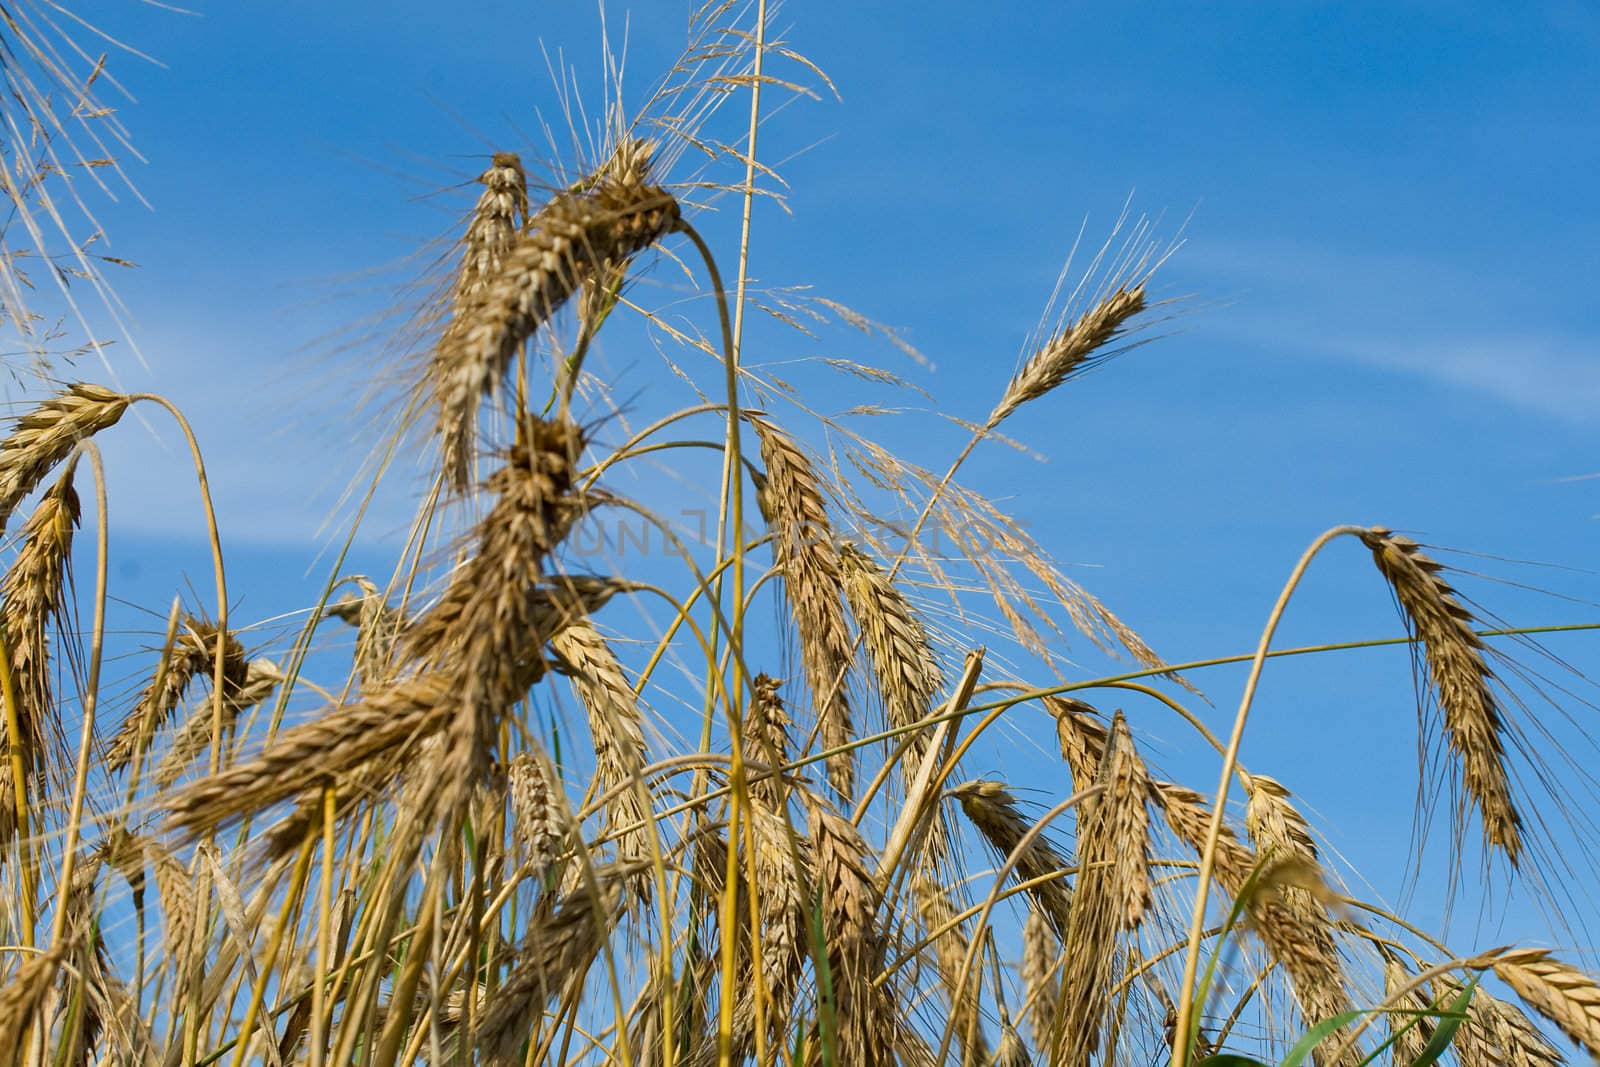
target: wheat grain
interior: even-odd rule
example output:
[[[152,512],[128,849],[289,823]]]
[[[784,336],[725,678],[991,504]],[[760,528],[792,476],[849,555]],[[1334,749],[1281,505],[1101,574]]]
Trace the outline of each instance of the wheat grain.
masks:
[[[801,646],[801,654],[824,747],[831,750],[847,745],[853,738],[852,714],[844,682],[851,659],[852,642],[844,606],[844,586],[840,559],[819,480],[812,465],[792,439],[768,421],[752,419],[760,442],[767,480],[760,497],[773,537],[775,560],[781,572]],[[828,779],[842,797],[851,797],[854,787],[855,757],[849,750],[827,758]]]
[[[0,530],[4,529],[17,506],[80,442],[115,424],[127,409],[129,398],[97,385],[78,383],[47,400],[17,420],[10,435],[0,442]]]
[[[1520,859],[1522,819],[1514,803],[1503,744],[1501,714],[1489,684],[1493,675],[1485,659],[1483,643],[1473,630],[1473,616],[1439,574],[1444,567],[1423,553],[1417,543],[1381,527],[1373,527],[1361,534],[1380,572],[1389,583],[1411,629],[1421,639],[1427,675],[1436,690],[1450,748],[1460,759],[1467,798],[1480,811],[1487,843],[1502,850],[1514,867]]]

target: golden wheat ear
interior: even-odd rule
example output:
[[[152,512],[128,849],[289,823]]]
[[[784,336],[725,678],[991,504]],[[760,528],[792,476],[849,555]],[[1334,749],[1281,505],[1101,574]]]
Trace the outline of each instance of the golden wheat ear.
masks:
[[[128,397],[98,385],[78,383],[42,403],[17,420],[11,434],[0,442],[0,530],[4,529],[16,507],[82,441],[118,422],[130,403]]]
[[[470,483],[479,403],[499,386],[522,344],[539,331],[588,280],[609,265],[622,264],[677,229],[682,217],[674,196],[650,181],[648,148],[620,154],[580,191],[559,193],[530,219],[526,231],[494,258],[494,276],[473,277],[470,294],[462,293],[434,353],[429,373],[438,411],[437,427],[446,478],[452,488],[463,491]]]
[[[1514,802],[1505,753],[1503,717],[1490,685],[1493,674],[1487,663],[1483,643],[1474,630],[1474,617],[1441,575],[1445,567],[1425,554],[1416,542],[1382,527],[1373,527],[1360,534],[1382,576],[1387,580],[1412,632],[1421,640],[1423,663],[1442,712],[1449,747],[1459,759],[1468,801],[1479,810],[1488,845],[1500,849],[1515,867],[1523,851],[1523,821]]]

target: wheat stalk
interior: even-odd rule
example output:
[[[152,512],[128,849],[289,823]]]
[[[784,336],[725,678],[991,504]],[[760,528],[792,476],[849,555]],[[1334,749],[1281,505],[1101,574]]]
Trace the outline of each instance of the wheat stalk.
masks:
[[[844,683],[853,650],[844,604],[844,585],[840,558],[827,513],[824,495],[812,464],[791,438],[769,422],[753,418],[766,468],[766,482],[759,499],[774,536],[774,553],[799,637],[802,657],[824,748],[838,750],[853,739],[851,710]],[[843,751],[827,758],[828,778],[842,797],[853,795],[856,762],[852,751]]]
[[[1389,583],[1411,628],[1422,641],[1424,662],[1439,699],[1450,748],[1460,759],[1467,796],[1480,812],[1488,844],[1501,849],[1514,867],[1520,858],[1522,820],[1514,803],[1504,752],[1501,714],[1488,682],[1494,677],[1486,662],[1482,640],[1474,632],[1472,615],[1440,575],[1444,567],[1423,553],[1417,543],[1381,527],[1373,527],[1360,534],[1380,572]]]

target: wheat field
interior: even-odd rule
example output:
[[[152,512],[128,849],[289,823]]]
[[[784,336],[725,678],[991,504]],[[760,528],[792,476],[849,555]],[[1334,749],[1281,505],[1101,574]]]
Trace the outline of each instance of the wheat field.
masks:
[[[1036,533],[968,479],[978,447],[1005,441],[1018,413],[1064,405],[1084,372],[1139,375],[1138,349],[1184,308],[1161,284],[1181,241],[1131,217],[1069,270],[1029,351],[993,385],[953,456],[884,445],[793,386],[745,346],[757,309],[795,330],[886,331],[830,299],[759,292],[749,270],[752,207],[769,168],[758,134],[772,94],[829,85],[825,73],[772,37],[766,4],[710,3],[694,11],[688,48],[637,111],[609,96],[585,152],[546,170],[508,147],[483,160],[466,218],[387,324],[383,435],[355,499],[408,463],[419,469],[410,528],[384,574],[346,569],[356,530],[325,554],[321,596],[286,620],[240,617],[198,435],[164,396],[85,380],[35,313],[8,299],[11,325],[37,340],[29,397],[0,439],[0,525],[9,533],[0,588],[0,1059],[25,1065],[393,1067],[412,1064],[897,1065],[1281,1064],[1524,1067],[1600,1056],[1600,982],[1583,969],[1582,914],[1552,924],[1548,943],[1457,943],[1364,889],[1287,786],[1298,770],[1250,763],[1258,684],[1286,657],[1338,657],[1403,644],[1415,665],[1417,726],[1382,743],[1418,743],[1418,802],[1397,821],[1446,824],[1419,885],[1495,880],[1561,910],[1588,897],[1556,841],[1586,837],[1595,795],[1582,761],[1541,725],[1529,684],[1581,724],[1581,675],[1470,600],[1440,552],[1371,519],[1336,515],[1303,549],[1253,647],[1195,662],[1169,662],[1056,559],[1052,531]],[[117,600],[104,455],[155,421],[179,427],[203,505],[211,584],[175,590],[160,631],[126,654],[107,619]],[[1273,642],[1307,571],[1355,562],[1374,599],[1393,599],[1396,631],[1294,650]],[[717,508],[696,531],[642,485],[675,479],[707,485]],[[647,382],[611,376],[606,351],[647,337],[668,373]],[[54,66],[31,24],[6,16],[3,33],[84,100],[94,79]],[[890,369],[834,358],[838,379],[917,392]],[[1159,758],[1175,744],[1202,754],[1203,781],[1170,778]],[[44,178],[8,188],[19,210],[52,217]],[[1122,663],[1090,677],[1062,652],[1070,639]],[[1047,776],[1012,777],[1008,752],[1044,753]],[[42,115],[56,105],[43,93],[12,103]],[[1210,670],[1231,664],[1246,671],[1237,690]]]

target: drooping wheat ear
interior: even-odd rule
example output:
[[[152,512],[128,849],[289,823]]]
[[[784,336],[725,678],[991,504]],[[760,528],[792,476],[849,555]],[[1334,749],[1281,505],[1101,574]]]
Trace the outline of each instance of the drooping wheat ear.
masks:
[[[782,700],[778,681],[763,673],[752,680],[752,697],[744,731],[744,756],[746,760],[762,764],[775,770],[788,762],[790,745],[788,730],[790,724],[788,714]],[[781,775],[774,774],[751,781],[749,789],[752,797],[771,811],[781,810],[789,790]]]
[[[165,934],[163,941],[169,960],[186,965],[199,918],[200,904],[195,884],[184,866],[170,851],[150,840],[147,844],[146,861],[154,875],[165,923]]]
[[[913,880],[913,893],[923,928],[928,931],[943,930],[933,938],[935,967],[951,1009],[949,1025],[962,1050],[960,1063],[987,1066],[992,1056],[981,1025],[979,972],[975,970],[968,976],[964,987],[959,986],[970,940],[960,924],[951,924],[957,912],[944,888],[932,879],[919,874]]]
[[[98,385],[77,383],[51,398],[17,420],[11,434],[0,443],[0,530],[4,529],[17,506],[79,442],[116,423],[128,407],[128,398]]]
[[[1002,1024],[1002,1036],[1000,1044],[993,1060],[994,1067],[1030,1067],[1032,1060],[1027,1047],[1016,1028],[1008,1020]]]
[[[483,1014],[474,1034],[475,1044],[492,1067],[511,1067],[523,1063],[520,1047],[544,1012],[547,1001],[580,982],[617,925],[625,883],[641,871],[639,864],[616,864],[596,869],[597,889],[584,885],[564,897],[555,909],[535,915],[517,955],[517,962],[483,1008]]]
[[[154,781],[162,788],[170,787],[199,755],[210,747],[215,723],[214,710],[208,701],[204,706],[196,708],[173,737],[170,745],[156,766]],[[265,702],[284,679],[283,671],[269,659],[255,659],[248,663],[244,679],[240,686],[225,693],[222,705],[222,725],[225,730],[230,730],[240,715]]]
[[[1023,952],[1020,972],[1026,994],[1026,1009],[1035,1046],[1041,1048],[1051,1047],[1060,1004],[1060,970],[1063,963],[1060,943],[1043,913],[1037,906],[1029,908],[1022,932]]]
[[[643,718],[635,692],[610,646],[588,620],[579,620],[553,635],[550,644],[562,661],[587,714],[595,752],[598,787],[614,794],[605,814],[609,827],[625,831],[618,845],[618,859],[642,859],[650,857],[649,836],[654,822],[643,783],[636,778],[649,760],[643,729]]]
[[[825,949],[834,1000],[835,1062],[848,1062],[852,1054],[863,1067],[891,1067],[899,1027],[898,1008],[871,981],[882,968],[886,942],[874,922],[881,896],[870,875],[874,865],[868,858],[867,847],[854,826],[807,796],[809,830],[816,856],[816,874]]]
[[[1427,673],[1437,693],[1450,749],[1460,758],[1467,800],[1479,810],[1488,844],[1500,848],[1515,867],[1522,851],[1522,820],[1514,803],[1504,750],[1502,717],[1489,683],[1493,675],[1487,663],[1482,642],[1473,629],[1473,616],[1439,573],[1445,568],[1422,552],[1417,543],[1382,527],[1371,527],[1362,536],[1378,568],[1391,587],[1410,628],[1421,640]]]
[[[1070,1067],[1084,1067],[1098,1047],[1108,1005],[1119,933],[1138,926],[1149,898],[1149,838],[1146,806],[1150,785],[1124,718],[1118,711],[1113,719],[1097,782],[1105,787],[1101,794],[1088,800],[1081,814],[1077,843],[1079,870],[1065,945],[1069,946],[1062,983],[1060,1032],[1063,1045],[1055,1061]]]
[[[544,657],[536,652],[547,635],[529,630],[547,559],[584,511],[584,499],[574,491],[574,472],[584,443],[580,430],[571,423],[537,419],[528,421],[527,439],[513,446],[505,463],[487,482],[499,499],[473,533],[473,552],[452,574],[450,583],[440,600],[416,619],[400,637],[400,659],[430,667],[477,665],[494,677],[491,688],[520,697],[527,687],[513,684],[529,669],[537,669],[533,682],[544,673]]]
[[[355,663],[363,692],[377,688],[393,680],[395,645],[405,624],[404,614],[386,601],[380,589],[366,575],[353,575],[349,580],[358,586],[359,593],[351,593],[326,608],[326,614],[355,627],[357,631]]]
[[[21,549],[0,583],[4,632],[11,661],[22,747],[22,765],[26,773],[34,776],[43,770],[49,735],[48,722],[53,710],[49,664],[49,626],[62,604],[74,531],[79,519],[79,501],[73,486],[73,463],[45,495],[23,528]],[[11,780],[10,738],[0,736],[0,786],[0,841],[8,841],[16,831],[15,792]]]
[[[991,780],[974,779],[956,786],[951,792],[974,827],[1002,857],[1008,856],[1032,826],[1020,812],[1015,800],[1002,783]],[[1068,861],[1041,835],[1035,837],[1021,854],[1012,871],[1012,878],[1019,883],[1051,875],[1058,875],[1027,890],[1036,905],[1049,921],[1057,937],[1065,941],[1070,927],[1073,896],[1061,874],[1069,867]]]
[[[1140,283],[1129,287],[1122,287],[1100,301],[1068,327],[1051,338],[1032,355],[1010,382],[1003,397],[987,420],[986,428],[992,430],[1022,405],[1050,392],[1076,373],[1086,368],[1107,354],[1100,350],[1122,334],[1129,320],[1146,308],[1144,285]]]
[[[508,790],[517,833],[527,849],[537,878],[562,854],[567,836],[564,813],[538,761],[532,754],[524,752],[513,758],[506,768]]]
[[[214,678],[218,630],[213,622],[187,615],[172,647],[149,684],[107,747],[106,766],[113,773],[125,769],[137,754],[148,749],[150,742],[184,698],[191,684],[197,679]],[[224,704],[244,686],[248,670],[245,649],[230,633],[224,642]]]
[[[58,969],[69,954],[70,942],[64,939],[43,952],[26,956],[0,991],[0,1047],[13,1051],[21,1046],[24,1031],[33,1024],[54,984]]]
[[[518,349],[606,262],[622,263],[670,233],[680,222],[679,206],[670,193],[649,181],[649,150],[635,152],[628,167],[607,168],[587,190],[558,194],[531,219],[527,229],[504,254],[498,269],[451,318],[434,353],[430,377],[439,408],[438,428],[445,473],[453,489],[464,489],[469,481],[478,404],[499,385]]]
[[[1264,775],[1253,775],[1241,772],[1248,796],[1246,812],[1246,830],[1259,856],[1265,856],[1271,864],[1295,863],[1324,881],[1316,847],[1307,822],[1290,801],[1290,792],[1276,780]],[[1277,887],[1276,897],[1299,926],[1318,957],[1337,970],[1337,982],[1341,988],[1348,984],[1337,947],[1332,916],[1312,892],[1299,886],[1285,884]],[[1325,1049],[1335,1048],[1340,1043],[1337,1039],[1325,1045]]]
[[[840,546],[840,560],[849,607],[862,631],[890,728],[908,727],[927,716],[945,683],[925,626],[897,586],[870,556],[851,543]],[[930,727],[910,737],[901,760],[901,772],[909,789],[917,776],[934,729]],[[940,808],[931,824],[925,848],[937,864],[948,857],[948,825],[946,813]]]
[[[454,308],[459,310],[481,292],[492,278],[497,276],[505,257],[518,237],[519,231],[528,214],[529,202],[525,172],[519,156],[511,151],[494,154],[489,167],[477,179],[484,187],[473,210],[464,236],[461,268],[455,295]]]
[[[802,657],[824,748],[832,749],[847,745],[853,738],[851,711],[844,680],[851,657],[852,644],[844,604],[844,585],[839,553],[827,513],[824,494],[812,464],[792,439],[771,423],[752,418],[760,443],[767,479],[760,501],[773,536],[774,552],[799,637]],[[855,760],[852,752],[842,752],[827,759],[828,778],[837,792],[848,799],[854,792]]]
[[[1350,1000],[1336,946],[1297,918],[1283,902],[1280,890],[1264,875],[1245,903],[1250,927],[1288,977],[1308,1027],[1350,1009]],[[1208,835],[1212,808],[1198,792],[1170,782],[1155,782],[1152,795],[1178,839],[1203,856]],[[1236,898],[1245,890],[1256,865],[1256,857],[1238,838],[1233,829],[1224,822],[1217,843],[1215,865],[1217,883],[1230,898]],[[1340,1030],[1313,1050],[1313,1059],[1320,1067],[1326,1055],[1340,1044]]]
[[[1561,1053],[1538,1029],[1527,1015],[1513,1005],[1486,994],[1482,1007],[1486,1015],[1503,1063],[1508,1067],[1556,1067],[1566,1061]]]
[[[805,886],[814,884],[815,870],[810,842],[793,832],[782,811],[759,802],[749,811],[755,844],[755,884],[746,890],[757,892],[762,982],[765,999],[765,1035],[768,1049],[783,1046],[796,1013],[795,1003],[808,954],[807,920],[813,911],[807,900]],[[737,992],[732,1033],[734,1063],[753,1055],[755,1047],[755,990],[752,985]],[[720,1052],[714,1039],[701,1046],[710,1063],[716,1063]]]
[[[1496,975],[1516,992],[1524,1001],[1559,1027],[1593,1056],[1600,1056],[1600,983],[1590,976],[1549,956],[1547,951],[1527,949],[1501,955],[1494,966]]]
[[[287,731],[256,758],[188,786],[166,801],[174,825],[195,834],[231,822],[325,782],[335,783],[380,754],[388,758],[390,777],[402,770],[404,746],[417,744],[438,731],[454,715],[459,697],[453,679],[437,672],[409,679]]]
[[[443,814],[460,811],[487,770],[488,754],[502,718],[546,672],[545,640],[582,616],[552,617],[561,596],[569,607],[579,606],[596,586],[591,580],[557,576],[549,586],[540,582],[548,559],[584,511],[586,497],[573,491],[574,472],[582,446],[582,434],[571,422],[522,419],[523,437],[510,451],[507,462],[487,482],[499,499],[474,532],[474,553],[456,570],[443,596],[401,636],[401,660],[446,673],[454,679],[454,710],[430,795],[418,801],[425,808],[438,807]]]
[[[1428,1000],[1419,990],[1415,989],[1412,975],[1397,958],[1389,954],[1385,959],[1384,977],[1386,1001],[1398,995],[1399,999],[1392,1002],[1397,1011],[1388,1016],[1389,1029],[1395,1037],[1392,1047],[1394,1062],[1398,1064],[1413,1064],[1420,1058],[1434,1032],[1434,1020],[1423,1013],[1431,1009]]]
[[[1098,711],[1090,705],[1080,700],[1056,696],[1043,697],[1044,707],[1056,718],[1058,739],[1062,755],[1071,776],[1074,790],[1086,789],[1096,781],[1108,741],[1108,729],[1098,718]]]

